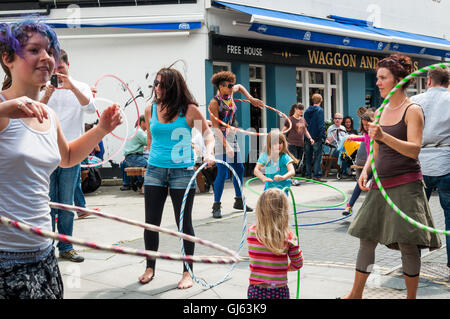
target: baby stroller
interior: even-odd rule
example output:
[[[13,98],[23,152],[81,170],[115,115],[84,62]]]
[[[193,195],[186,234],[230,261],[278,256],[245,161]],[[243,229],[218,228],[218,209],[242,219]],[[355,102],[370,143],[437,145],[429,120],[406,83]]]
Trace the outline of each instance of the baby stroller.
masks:
[[[361,142],[354,141],[350,140],[347,136],[344,140],[339,143],[337,149],[339,152],[338,161],[338,165],[342,167],[343,160],[345,161],[350,169],[350,174],[356,181],[356,170],[351,166],[355,166],[355,161],[358,148],[359,149]],[[341,173],[342,172],[338,171],[337,176],[338,179],[341,179]]]

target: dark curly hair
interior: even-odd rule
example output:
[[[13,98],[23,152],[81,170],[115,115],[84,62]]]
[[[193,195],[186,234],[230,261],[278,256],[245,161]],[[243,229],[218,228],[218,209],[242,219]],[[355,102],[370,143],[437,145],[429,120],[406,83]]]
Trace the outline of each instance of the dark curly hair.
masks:
[[[389,70],[393,74],[396,81],[398,82],[413,72],[413,67],[412,62],[410,58],[406,56],[398,54],[394,54],[379,61],[376,68],[376,72],[380,68],[385,68]],[[411,83],[411,81],[408,81],[402,86],[402,90],[405,90]]]
[[[219,85],[224,82],[228,82],[235,83],[236,79],[236,77],[234,73],[230,71],[222,71],[213,75],[211,79],[211,83],[217,88],[219,88]]]

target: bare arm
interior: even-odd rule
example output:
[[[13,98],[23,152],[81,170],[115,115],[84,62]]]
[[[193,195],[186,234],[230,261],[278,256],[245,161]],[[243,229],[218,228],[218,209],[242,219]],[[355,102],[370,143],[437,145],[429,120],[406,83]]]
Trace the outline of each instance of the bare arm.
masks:
[[[187,117],[189,118],[190,126],[194,127],[196,123],[200,123],[201,127],[202,136],[205,143],[207,156],[206,156],[208,161],[213,161],[214,157],[214,150],[215,140],[213,134],[208,125],[205,118],[199,110],[197,106],[193,105],[189,105],[187,112]]]
[[[152,137],[150,129],[150,123],[152,112],[152,106],[151,104],[146,107],[144,115],[147,128],[146,127],[147,137],[147,149],[149,152],[151,148],[152,138]]]
[[[245,88],[245,87],[240,84],[238,84],[233,87],[233,93],[235,93],[239,91],[241,93],[250,101],[251,105],[261,108],[265,105],[263,101],[260,100],[253,97]]]
[[[263,174],[261,170],[263,166],[261,163],[256,163],[256,165],[253,172],[255,176],[259,178],[263,183],[268,182],[272,182],[273,180],[267,177]]]
[[[60,167],[67,168],[78,164],[88,156],[91,152],[100,142],[104,136],[112,131],[116,126],[120,124],[122,120],[118,105],[112,105],[106,109],[102,114],[98,125],[77,139],[68,143],[63,133],[58,119],[55,113],[54,116],[56,120],[57,126],[58,145],[61,157]]]

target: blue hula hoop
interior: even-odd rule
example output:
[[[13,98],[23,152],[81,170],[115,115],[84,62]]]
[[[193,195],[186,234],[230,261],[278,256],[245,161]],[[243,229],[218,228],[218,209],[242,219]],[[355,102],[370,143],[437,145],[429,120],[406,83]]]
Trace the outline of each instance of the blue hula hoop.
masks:
[[[299,224],[298,227],[302,227],[313,226],[321,225],[335,222],[346,219],[353,215],[353,210],[349,215],[345,216],[339,218],[321,222],[316,223],[304,224]],[[321,209],[317,209],[300,211],[296,212],[296,216],[298,214],[302,214],[312,212],[328,211],[335,210],[342,210],[345,208],[325,208]],[[294,226],[296,225],[291,225]]]
[[[238,182],[241,191],[243,203],[244,211],[243,216],[244,216],[242,233],[240,245],[236,253],[238,256],[243,248],[246,237],[247,227],[247,215],[245,197],[243,193],[243,188],[241,183],[239,177],[233,168],[227,163],[219,159],[215,159],[216,163],[222,164],[229,168]],[[184,211],[187,198],[192,183],[196,180],[196,176],[209,164],[204,162],[195,172],[186,188],[182,203],[180,212],[179,227],[179,232],[183,232]],[[204,279],[198,279],[193,273],[191,268],[187,262],[184,263],[188,271],[195,282],[200,284],[204,287],[212,288],[222,283],[227,280],[237,263],[233,263],[228,271],[223,278],[212,284],[207,283]],[[181,245],[181,252],[184,257],[186,255],[184,247],[184,242],[180,237]]]

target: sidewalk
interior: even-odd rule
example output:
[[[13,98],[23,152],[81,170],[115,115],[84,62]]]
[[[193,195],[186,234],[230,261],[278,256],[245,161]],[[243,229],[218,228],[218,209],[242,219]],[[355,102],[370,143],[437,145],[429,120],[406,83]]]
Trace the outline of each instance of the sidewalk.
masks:
[[[204,287],[198,283],[188,290],[177,290],[177,284],[181,277],[182,262],[157,259],[155,277],[150,284],[142,285],[137,281],[145,268],[145,258],[117,254],[80,247],[76,247],[86,259],[83,263],[78,264],[60,260],[59,265],[63,275],[66,299],[246,299],[249,271],[246,245],[245,241],[239,255],[244,259],[234,266],[198,263],[194,265],[195,276],[213,285],[231,271],[229,278],[213,288]],[[300,272],[300,299],[332,299],[345,295],[352,287],[358,241],[345,233],[352,217],[343,221],[314,227],[305,227],[300,230],[300,240],[305,260],[304,266]],[[216,220],[211,217],[212,194],[196,194],[193,217],[196,237],[209,240],[237,251],[240,245],[244,221],[242,212],[233,211],[234,192],[231,183],[227,181],[222,201],[223,218]],[[144,250],[143,229],[93,216],[82,219],[75,221],[74,236],[102,244],[117,244]],[[399,267],[401,263],[400,256],[380,246],[377,250],[376,267],[367,284],[364,297],[370,299],[403,299],[407,295]],[[85,196],[89,208],[97,207],[108,213],[144,222],[144,196],[132,191],[120,191],[118,186],[101,186],[97,192]],[[445,248],[425,255],[422,262],[431,264],[436,274],[430,276],[422,275],[419,285],[418,299],[450,299],[450,285],[446,262]],[[312,183],[304,183],[293,189],[298,202],[319,205],[330,205],[343,201],[342,195],[334,190]],[[181,244],[178,238],[161,234],[159,252],[180,254]],[[168,197],[161,227],[176,229],[171,201]],[[340,216],[340,211],[334,211],[324,216],[316,214],[303,217],[301,222],[307,223]],[[330,184],[349,194],[353,189],[355,182],[329,179]],[[435,219],[436,227],[442,229],[443,218],[439,220],[440,208],[437,197],[433,196],[430,203],[433,211],[437,211]],[[292,271],[289,275],[289,286],[292,300],[296,298],[297,273]],[[195,255],[215,256],[221,253],[197,244]],[[257,196],[245,188],[247,204],[255,208]],[[254,222],[254,213],[248,213],[246,226]],[[255,182],[254,188],[262,191],[262,185]],[[360,197],[358,206],[363,201]]]

